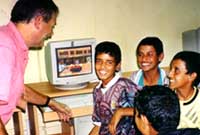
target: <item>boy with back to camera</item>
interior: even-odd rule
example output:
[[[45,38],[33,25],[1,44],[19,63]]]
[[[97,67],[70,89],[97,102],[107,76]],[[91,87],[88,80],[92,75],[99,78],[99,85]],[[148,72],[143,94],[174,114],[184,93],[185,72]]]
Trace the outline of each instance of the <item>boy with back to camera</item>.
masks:
[[[200,128],[200,95],[199,88],[197,87],[200,81],[200,54],[196,52],[188,51],[181,51],[174,56],[170,64],[170,68],[169,77],[170,85],[169,83],[170,88],[174,90],[176,93],[179,99],[180,104],[181,112],[180,122],[178,128],[185,128],[189,127],[194,128]]]
[[[137,65],[138,63],[139,70],[135,71],[132,73],[130,78],[133,82],[142,87],[144,86],[159,85],[168,85],[167,72],[159,67],[159,65],[163,59],[164,57],[163,44],[161,40],[157,37],[144,37],[139,43],[136,49]],[[115,131],[115,129],[120,119],[124,116],[133,116],[133,108],[121,108],[117,110],[114,115],[109,126],[111,132],[114,133]]]
[[[121,66],[121,52],[119,46],[113,42],[111,42],[105,41],[98,44],[95,49],[95,70],[98,77],[100,81],[98,85],[94,88],[93,94],[94,104],[94,110],[92,118],[94,124],[94,128],[91,130],[90,135],[110,135],[108,128],[108,125],[112,117],[112,116],[116,109],[124,107],[133,107],[133,101],[135,93],[138,89],[136,85],[130,80],[125,78],[121,78],[117,72],[120,70]],[[133,135],[135,134],[135,130],[133,124],[133,119],[130,117],[124,117],[126,118],[122,119],[118,125],[116,132],[116,135]]]
[[[134,116],[136,125],[143,135],[200,135],[200,130],[197,128],[191,128],[177,129],[178,123],[179,125],[180,115],[180,106],[178,97],[177,97],[176,93],[169,88],[165,86],[157,85],[153,86],[145,86],[141,91],[137,92],[134,101],[134,107],[135,114]]]

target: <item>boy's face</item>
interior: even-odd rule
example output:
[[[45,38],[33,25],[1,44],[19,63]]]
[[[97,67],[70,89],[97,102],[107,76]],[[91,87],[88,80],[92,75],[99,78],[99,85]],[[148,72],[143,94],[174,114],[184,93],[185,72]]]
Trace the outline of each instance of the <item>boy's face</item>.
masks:
[[[154,47],[150,45],[141,45],[139,48],[139,50],[137,56],[137,61],[139,68],[143,70],[144,71],[149,71],[154,69],[158,67],[159,62],[162,61],[163,57],[163,53],[158,56]]]
[[[187,72],[187,71],[186,67],[185,62],[180,59],[176,59],[172,61],[170,67],[170,71],[168,77],[169,77],[170,83],[169,85],[171,89],[177,89],[186,88],[187,86],[191,86],[192,84],[193,79],[192,81],[190,77],[191,76],[190,74],[186,74]]]
[[[97,55],[96,58],[95,67],[96,73],[99,79],[102,80],[103,84],[104,85],[105,85],[114,77],[115,73],[116,70],[120,69],[120,63],[118,64],[116,64],[116,62],[114,58],[115,57],[113,57],[108,54],[104,53],[101,53]]]

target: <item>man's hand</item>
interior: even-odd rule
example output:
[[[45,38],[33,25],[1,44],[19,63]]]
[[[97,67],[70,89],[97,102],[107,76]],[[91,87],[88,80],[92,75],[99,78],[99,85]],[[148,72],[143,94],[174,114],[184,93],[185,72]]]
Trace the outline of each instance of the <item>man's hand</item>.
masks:
[[[8,134],[4,125],[0,117],[0,135],[8,135]]]
[[[66,105],[61,103],[56,102],[55,100],[51,99],[48,105],[53,111],[57,112],[58,116],[59,116],[60,120],[65,121],[69,121],[70,117],[72,116],[72,112],[70,108]]]
[[[24,99],[24,95],[22,95],[20,99],[19,99],[17,103],[17,107],[23,112],[27,111],[26,110],[27,105],[27,101]]]
[[[72,115],[71,109],[66,105],[64,104],[59,103],[52,99],[49,100],[49,97],[40,93],[37,91],[36,91],[29,87],[25,86],[25,91],[24,96],[25,100],[29,102],[30,103],[42,106],[44,105],[46,106],[48,105],[53,111],[57,112],[58,116],[59,116],[60,120],[67,121],[69,121],[69,119]]]

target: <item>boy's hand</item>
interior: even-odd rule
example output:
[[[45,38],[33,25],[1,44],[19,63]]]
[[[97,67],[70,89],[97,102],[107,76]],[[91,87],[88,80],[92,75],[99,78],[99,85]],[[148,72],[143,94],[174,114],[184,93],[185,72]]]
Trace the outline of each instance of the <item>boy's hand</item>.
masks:
[[[56,100],[51,99],[49,103],[49,107],[54,111],[57,112],[58,116],[59,116],[60,120],[65,121],[69,121],[70,117],[72,116],[72,112],[70,108],[66,105],[55,101]]]
[[[133,118],[134,114],[134,108],[126,107],[128,108],[121,108],[117,109],[113,115],[113,116],[109,124],[109,130],[112,135],[115,135],[117,126],[121,118],[125,116],[132,116]]]
[[[116,110],[109,124],[109,130],[112,135],[115,135],[116,131],[117,124],[118,124],[123,115],[122,116],[123,113],[121,109],[119,108],[120,109]]]

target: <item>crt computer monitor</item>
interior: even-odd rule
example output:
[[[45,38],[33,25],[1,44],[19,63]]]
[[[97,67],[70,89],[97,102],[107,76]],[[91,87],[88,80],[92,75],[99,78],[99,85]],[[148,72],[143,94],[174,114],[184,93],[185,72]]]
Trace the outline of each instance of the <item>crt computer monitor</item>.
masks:
[[[45,55],[46,71],[47,77],[50,83],[54,85],[55,85],[56,88],[64,90],[71,90],[83,88],[87,86],[88,82],[92,81],[97,79],[94,68],[95,58],[94,60],[95,48],[96,42],[94,38],[87,38],[83,39],[75,39],[59,41],[53,41],[49,42],[45,48]]]

